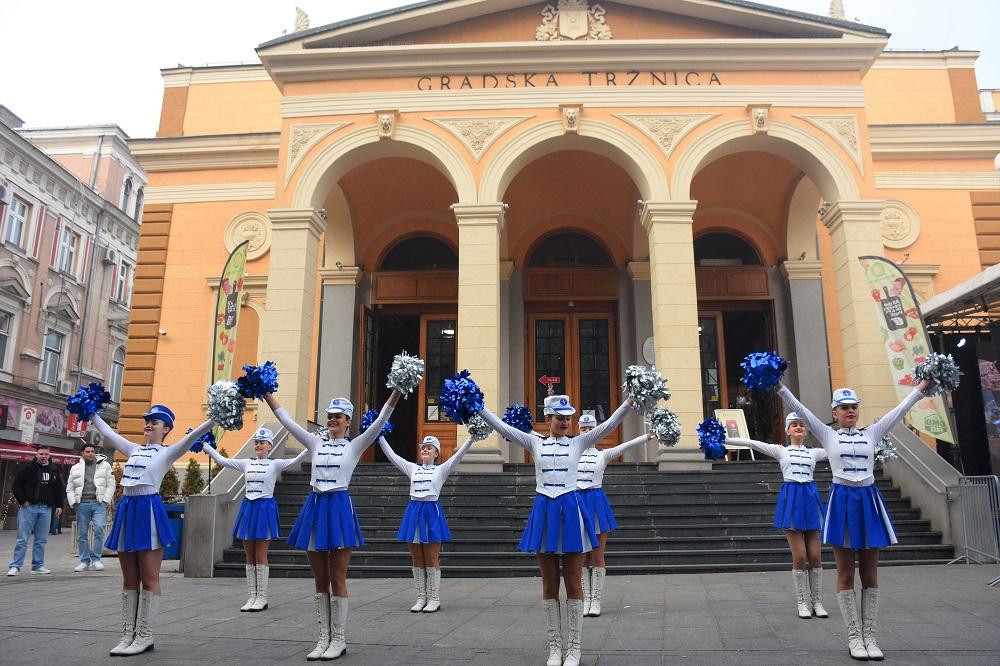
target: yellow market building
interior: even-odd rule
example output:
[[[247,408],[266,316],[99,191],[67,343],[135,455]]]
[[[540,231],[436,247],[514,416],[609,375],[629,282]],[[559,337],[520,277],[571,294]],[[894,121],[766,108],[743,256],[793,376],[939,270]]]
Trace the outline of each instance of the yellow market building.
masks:
[[[259,46],[260,65],[167,68],[158,135],[129,142],[149,178],[130,326],[120,428],[128,436],[139,436],[142,411],[153,401],[169,404],[184,428],[203,419],[217,279],[228,253],[241,239],[251,243],[236,354],[237,363],[274,360],[281,373],[280,400],[299,421],[318,420],[331,396],[349,396],[360,409],[382,403],[391,356],[404,348],[428,360],[427,382],[396,411],[393,447],[411,459],[421,435],[434,434],[453,448],[457,432],[435,405],[441,378],[469,368],[494,412],[518,401],[539,409],[549,377],[582,408],[604,419],[618,405],[621,376],[628,363],[651,362],[667,376],[685,433],[679,448],[650,445],[629,457],[674,468],[698,457],[694,427],[717,407],[745,406],[755,434],[767,438],[781,419],[775,399],[747,401],[739,386],[738,363],[747,352],[773,348],[793,362],[786,381],[813,409],[824,413],[832,386],[855,386],[873,417],[897,402],[859,255],[884,255],[902,265],[922,300],[944,291],[996,263],[1000,252],[1000,124],[986,124],[970,51],[889,52],[884,29],[734,0],[669,0],[616,3],[437,0],[296,32]],[[464,466],[494,470],[522,454],[495,437],[472,450]],[[231,451],[271,414],[252,404],[242,434],[229,434]],[[608,442],[638,434],[643,425],[633,416]]]

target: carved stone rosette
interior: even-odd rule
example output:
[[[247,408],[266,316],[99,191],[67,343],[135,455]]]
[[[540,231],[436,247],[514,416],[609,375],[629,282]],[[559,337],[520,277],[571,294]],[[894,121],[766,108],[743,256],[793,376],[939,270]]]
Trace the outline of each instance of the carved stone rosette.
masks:
[[[884,246],[894,249],[902,249],[914,243],[920,234],[920,221],[915,211],[903,202],[890,200],[881,213],[881,232]]]
[[[249,241],[247,256],[247,260],[254,260],[266,254],[270,248],[271,230],[270,223],[266,214],[256,211],[247,211],[236,216],[228,225],[225,232],[225,246],[230,253],[237,245],[245,240]]]

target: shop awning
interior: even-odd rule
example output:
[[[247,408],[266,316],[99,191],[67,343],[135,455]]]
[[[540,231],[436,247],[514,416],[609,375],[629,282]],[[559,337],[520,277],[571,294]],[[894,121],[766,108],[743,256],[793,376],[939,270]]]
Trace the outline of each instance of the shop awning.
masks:
[[[10,460],[22,462],[29,462],[35,458],[36,446],[3,440],[0,440],[0,460]],[[50,459],[56,464],[75,464],[79,459],[79,455],[68,451],[53,448]]]
[[[1000,263],[985,270],[962,283],[930,299],[921,305],[920,310],[929,329],[936,330],[953,330],[983,328],[1000,319]]]

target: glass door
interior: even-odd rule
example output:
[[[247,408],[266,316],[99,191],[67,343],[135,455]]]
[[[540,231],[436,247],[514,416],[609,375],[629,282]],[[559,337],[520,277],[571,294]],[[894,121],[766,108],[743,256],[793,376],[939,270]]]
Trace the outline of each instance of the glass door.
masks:
[[[447,459],[454,450],[456,442],[456,427],[439,407],[438,402],[443,380],[456,372],[456,319],[454,315],[422,315],[420,326],[420,355],[425,361],[425,380],[420,383],[417,397],[420,407],[417,419],[418,425],[418,437],[415,445],[419,451],[419,443],[424,436],[432,435],[438,438],[442,445],[442,460]]]
[[[723,331],[722,312],[701,312],[699,316],[699,338],[702,386],[703,418],[713,418],[715,409],[728,407]]]

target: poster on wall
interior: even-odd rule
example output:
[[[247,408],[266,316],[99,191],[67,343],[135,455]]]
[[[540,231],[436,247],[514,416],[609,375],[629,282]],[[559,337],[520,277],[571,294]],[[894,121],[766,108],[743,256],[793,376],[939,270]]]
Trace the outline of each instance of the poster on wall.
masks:
[[[211,383],[231,379],[233,357],[235,352],[238,323],[242,297],[244,290],[244,281],[249,241],[243,241],[231,252],[221,275],[214,317]],[[218,425],[212,430],[217,442],[221,442],[225,430]]]
[[[901,401],[914,389],[913,367],[925,359],[932,349],[918,306],[916,296],[908,279],[897,265],[884,257],[862,255],[859,259],[864,270],[874,306],[877,312],[876,319],[881,328],[884,345],[897,397]],[[943,396],[922,399],[909,413],[910,423],[916,430],[946,442],[955,443],[950,420]]]

